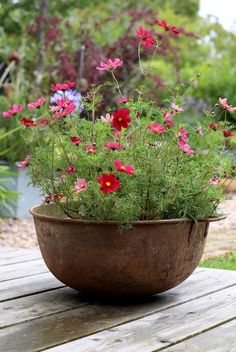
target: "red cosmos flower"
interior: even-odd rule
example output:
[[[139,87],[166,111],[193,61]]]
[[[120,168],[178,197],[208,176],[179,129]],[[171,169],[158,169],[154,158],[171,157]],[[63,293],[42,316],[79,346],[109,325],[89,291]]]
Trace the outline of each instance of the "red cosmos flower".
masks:
[[[151,48],[151,47],[156,45],[156,41],[154,40],[154,36],[146,29],[145,29],[140,25],[138,28],[137,32],[136,30],[135,33],[136,37],[139,39],[141,44],[147,48]]]
[[[63,194],[57,194],[53,195],[49,195],[45,197],[45,201],[46,203],[50,203],[51,202],[59,199],[63,197]]]
[[[120,189],[120,182],[113,173],[108,174],[104,173],[100,176],[97,178],[98,183],[102,185],[101,186],[100,191],[105,194],[105,193],[112,192],[116,191],[116,190]]]
[[[113,117],[112,124],[115,129],[119,131],[121,131],[122,127],[124,128],[128,128],[128,126],[131,121],[130,117],[129,119],[130,110],[125,108],[120,108],[119,110],[113,113]]]
[[[73,88],[75,86],[75,82],[71,82],[69,81],[65,83],[58,83],[54,85],[53,84],[51,88],[53,92],[61,90],[65,90]]]
[[[166,21],[167,20],[160,20],[162,21],[158,21],[157,24],[162,27],[167,31],[170,31],[175,34],[177,35],[181,32],[178,30],[177,30],[176,26],[169,26]]]
[[[90,145],[86,147],[86,152],[89,154],[94,154],[96,152],[97,148],[97,147],[93,145]]]
[[[21,124],[27,127],[33,127],[38,125],[36,124],[35,124],[33,120],[28,119],[24,117],[20,119]]]
[[[125,103],[129,101],[131,99],[128,97],[122,97],[124,98],[120,98],[116,100],[118,103]]]
[[[81,143],[81,139],[75,136],[71,136],[73,137],[70,137],[70,139],[72,143],[72,144],[79,145]]]
[[[3,117],[9,117],[13,115],[15,115],[20,112],[22,111],[23,107],[22,105],[12,105],[12,107],[7,111],[3,112]]]
[[[112,141],[104,145],[105,148],[111,150],[120,150],[124,147],[123,146],[121,143]]]
[[[235,134],[228,130],[224,130],[223,133],[224,137],[230,137],[235,135]]]
[[[152,124],[148,126],[149,129],[151,133],[161,134],[161,133],[165,132],[165,127],[161,125],[159,125],[155,122],[152,123]]]
[[[121,161],[117,160],[114,160],[114,164],[116,168],[116,171],[121,172],[125,172],[127,174],[135,174],[134,169],[135,168],[131,165],[124,165]]]
[[[217,124],[217,125],[213,123],[212,122],[209,126],[209,128],[215,130],[216,132],[216,130],[221,128],[221,124]]]
[[[39,98],[36,102],[29,103],[27,106],[28,111],[29,110],[33,109],[38,108],[45,103],[46,99],[43,97]]]
[[[118,58],[113,59],[115,60],[109,59],[105,62],[100,61],[100,66],[96,67],[98,69],[96,70],[103,71],[107,71],[116,69],[123,64],[123,60],[122,60]]]
[[[47,124],[52,120],[50,119],[39,119],[38,127],[39,126],[43,126]]]
[[[76,172],[76,169],[74,164],[70,163],[66,168],[66,170],[65,170],[67,174],[71,176],[72,175]]]
[[[28,154],[25,159],[23,160],[25,161],[23,161],[18,164],[18,168],[21,169],[25,168],[29,163],[30,161],[30,157]]]

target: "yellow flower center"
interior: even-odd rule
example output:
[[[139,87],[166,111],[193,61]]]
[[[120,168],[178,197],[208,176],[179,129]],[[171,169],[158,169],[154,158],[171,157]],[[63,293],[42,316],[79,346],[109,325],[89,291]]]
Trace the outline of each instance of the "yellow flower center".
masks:
[[[158,128],[156,128],[158,127],[154,128],[154,132],[158,132]]]
[[[93,153],[95,150],[92,148],[90,148],[89,151],[91,153]]]
[[[84,189],[82,188],[85,188],[85,184],[81,184],[80,187],[80,188]]]
[[[111,184],[110,182],[106,182],[106,186],[108,187],[112,185]]]
[[[122,165],[120,168],[121,170],[125,170],[125,166]]]
[[[123,120],[122,119],[120,116],[118,119],[119,122]]]

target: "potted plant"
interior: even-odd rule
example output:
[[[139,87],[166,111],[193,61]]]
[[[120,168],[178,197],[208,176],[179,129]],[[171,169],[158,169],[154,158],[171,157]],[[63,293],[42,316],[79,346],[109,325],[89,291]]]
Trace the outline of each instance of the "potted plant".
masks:
[[[114,295],[150,295],[170,289],[186,279],[197,266],[202,255],[210,221],[222,220],[216,209],[222,199],[224,190],[219,184],[221,175],[226,172],[229,176],[231,171],[229,157],[225,155],[222,140],[222,131],[230,133],[227,122],[212,126],[213,109],[206,113],[201,125],[193,120],[190,127],[182,123],[184,93],[182,85],[176,88],[171,98],[161,108],[148,99],[146,76],[150,73],[152,59],[144,66],[141,57],[142,50],[153,49],[151,57],[155,54],[160,45],[155,35],[140,26],[136,33],[138,44],[140,86],[135,88],[133,97],[126,97],[122,95],[123,86],[117,81],[117,72],[124,63],[118,58],[101,62],[97,69],[103,74],[111,74],[120,108],[97,117],[97,110],[102,100],[102,86],[92,86],[83,103],[87,116],[81,117],[74,102],[66,99],[66,91],[74,87],[74,82],[59,83],[52,86],[53,91],[63,91],[65,95],[50,106],[48,116],[42,118],[36,102],[35,109],[20,119],[20,123],[25,129],[26,135],[33,132],[40,144],[31,151],[29,169],[33,184],[41,189],[45,199],[44,203],[31,209],[42,255],[50,271],[60,280],[69,286],[87,293]],[[170,32],[175,35],[179,33],[176,27],[167,25],[166,21],[159,21],[159,25],[165,29],[165,36]],[[224,110],[234,108],[224,100],[221,105]],[[40,143],[41,133],[46,134],[47,143]],[[28,157],[23,166],[29,162]]]

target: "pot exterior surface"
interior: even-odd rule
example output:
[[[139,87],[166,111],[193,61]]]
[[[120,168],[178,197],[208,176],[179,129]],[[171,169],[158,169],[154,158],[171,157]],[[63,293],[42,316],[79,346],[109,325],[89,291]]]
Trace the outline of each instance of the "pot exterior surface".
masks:
[[[53,221],[33,212],[35,225],[41,252],[46,264],[55,277],[67,285],[84,293],[100,295],[123,296],[137,296],[150,295],[162,292],[174,287],[186,279],[196,268],[202,256],[209,225],[207,221],[196,223],[189,221],[181,221],[173,223],[163,222],[155,222],[135,224],[133,228],[120,232],[117,225],[113,223],[91,223],[71,221],[62,222],[59,217]]]

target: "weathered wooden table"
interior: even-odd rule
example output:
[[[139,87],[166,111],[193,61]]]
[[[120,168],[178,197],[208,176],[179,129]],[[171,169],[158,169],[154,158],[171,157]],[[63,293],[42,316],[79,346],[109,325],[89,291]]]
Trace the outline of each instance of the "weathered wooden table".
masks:
[[[87,297],[65,286],[53,277],[48,271],[42,260],[38,250],[31,250],[0,248],[0,352],[28,352],[45,350],[54,352],[148,352],[155,351],[178,352],[236,352],[236,271],[229,271],[209,269],[198,269],[187,281],[176,288],[164,293],[140,301],[118,302],[106,301],[98,302],[94,299]]]

